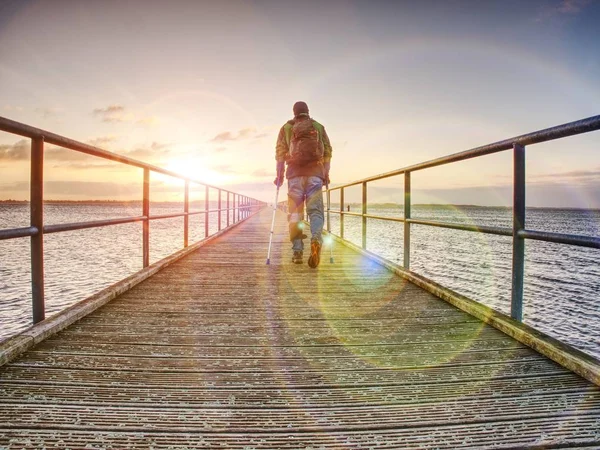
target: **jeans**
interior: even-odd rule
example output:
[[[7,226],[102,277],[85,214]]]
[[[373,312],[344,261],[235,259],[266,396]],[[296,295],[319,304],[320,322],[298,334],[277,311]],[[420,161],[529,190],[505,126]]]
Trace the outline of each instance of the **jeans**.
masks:
[[[293,244],[293,251],[302,251],[304,246],[303,242],[302,227],[302,222],[304,214],[304,203],[306,199],[306,210],[310,221],[311,241],[318,241],[321,245],[322,241],[322,233],[324,222],[324,209],[322,191],[323,181],[320,177],[314,176],[303,176],[292,178],[288,180],[288,198],[289,216],[290,238]]]

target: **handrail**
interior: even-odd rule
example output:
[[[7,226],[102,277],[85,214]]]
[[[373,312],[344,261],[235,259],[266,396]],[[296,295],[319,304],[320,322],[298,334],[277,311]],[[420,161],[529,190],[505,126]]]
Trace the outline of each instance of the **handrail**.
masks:
[[[31,219],[29,227],[6,229],[0,229],[0,240],[30,237],[31,242],[32,290],[33,323],[37,323],[45,319],[44,277],[44,257],[43,234],[54,233],[137,222],[142,222],[143,268],[149,267],[149,235],[150,221],[180,217],[184,217],[184,248],[188,246],[189,224],[189,215],[205,214],[205,239],[209,236],[210,213],[218,213],[217,232],[222,229],[222,212],[227,211],[226,228],[248,217],[265,203],[254,198],[240,194],[193,179],[162,168],[120,155],[40,129],[5,118],[0,116],[0,130],[10,133],[26,137],[31,139],[30,215]],[[44,160],[44,143],[48,143],[68,149],[143,169],[142,204],[142,214],[138,216],[74,223],[44,225],[43,210],[44,194],[43,190]],[[185,181],[184,190],[184,211],[180,213],[150,215],[150,172],[159,173]],[[191,182],[205,187],[204,209],[200,211],[189,211],[189,186]],[[218,193],[218,209],[210,209],[209,189],[216,189]],[[222,193],[226,193],[227,208],[222,208]],[[230,225],[230,211],[233,211],[233,220]],[[232,207],[229,205],[232,198]]]
[[[523,292],[525,239],[530,239],[600,249],[600,238],[595,237],[527,230],[525,224],[525,146],[590,132],[600,130],[600,115],[584,119],[526,134],[483,146],[416,164],[399,169],[332,187],[326,188],[326,195],[330,195],[332,191],[340,190],[340,211],[332,211],[329,205],[327,212],[328,218],[331,213],[340,214],[340,233],[339,238],[344,239],[344,215],[362,217],[362,248],[366,250],[367,244],[367,219],[382,220],[404,223],[404,243],[403,268],[410,271],[410,246],[411,240],[410,229],[411,225],[422,225],[513,237],[512,281],[511,292],[511,317],[521,322],[523,318]],[[416,171],[513,149],[513,227],[509,228],[470,225],[415,219],[411,218],[411,173]],[[367,183],[398,175],[404,175],[404,217],[384,217],[367,214]],[[362,185],[362,213],[344,211],[344,200],[345,188]]]

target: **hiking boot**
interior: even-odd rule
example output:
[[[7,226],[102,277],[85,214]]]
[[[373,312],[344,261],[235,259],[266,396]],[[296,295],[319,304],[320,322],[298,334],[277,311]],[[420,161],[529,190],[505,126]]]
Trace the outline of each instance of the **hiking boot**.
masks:
[[[319,265],[320,261],[321,243],[317,241],[312,241],[311,244],[311,254],[308,260],[308,264],[310,268],[315,268]]]
[[[303,260],[303,252],[301,251],[294,251],[292,258],[292,262],[296,264],[302,264]]]

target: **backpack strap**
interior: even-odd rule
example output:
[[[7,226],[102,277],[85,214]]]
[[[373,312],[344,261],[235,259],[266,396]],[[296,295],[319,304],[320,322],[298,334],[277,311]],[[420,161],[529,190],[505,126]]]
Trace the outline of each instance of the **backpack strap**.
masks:
[[[286,143],[289,149],[290,144],[291,140],[292,129],[294,122],[293,118],[292,120],[287,121],[284,126],[284,130]]]
[[[318,138],[319,141],[324,142],[322,141],[323,131],[323,126],[315,120],[311,118],[312,119],[310,119],[313,125],[313,126],[317,132]]]

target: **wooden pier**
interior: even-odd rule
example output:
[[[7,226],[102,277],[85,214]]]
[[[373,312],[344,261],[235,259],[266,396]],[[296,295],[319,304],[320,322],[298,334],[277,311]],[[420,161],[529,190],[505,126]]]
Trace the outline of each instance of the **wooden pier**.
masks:
[[[138,285],[0,369],[0,448],[12,448],[504,448],[600,448],[600,388],[497,330],[436,297],[343,245],[334,245],[334,264],[329,263],[327,248],[318,270],[292,264],[285,215],[279,212],[270,267],[265,265],[271,210],[265,210]]]

